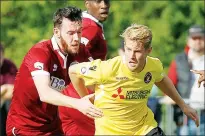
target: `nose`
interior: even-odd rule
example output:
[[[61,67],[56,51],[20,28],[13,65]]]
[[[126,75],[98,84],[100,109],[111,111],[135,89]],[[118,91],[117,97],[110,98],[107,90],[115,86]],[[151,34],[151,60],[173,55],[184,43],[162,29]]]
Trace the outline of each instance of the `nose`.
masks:
[[[130,59],[133,60],[135,60],[135,54],[132,50],[129,55],[130,55]]]
[[[75,41],[79,41],[79,37],[77,33],[76,32],[73,36],[73,40]]]
[[[101,3],[102,8],[107,8],[111,5],[110,4],[109,0],[102,0]]]

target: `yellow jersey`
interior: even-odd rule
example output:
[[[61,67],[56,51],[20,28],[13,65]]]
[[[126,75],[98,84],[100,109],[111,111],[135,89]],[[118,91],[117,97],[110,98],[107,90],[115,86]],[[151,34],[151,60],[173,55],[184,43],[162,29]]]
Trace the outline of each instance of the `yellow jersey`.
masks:
[[[146,64],[143,70],[139,73],[134,72],[130,71],[124,61],[123,57],[119,56],[112,59],[106,61],[96,60],[91,62],[87,62],[81,63],[76,65],[76,71],[77,75],[85,80],[85,85],[95,85],[95,98],[94,105],[102,110],[104,115],[102,118],[95,118],[95,124],[96,128],[95,135],[145,135],[157,126],[157,122],[154,120],[154,116],[151,110],[147,106],[147,101],[151,90],[154,83],[162,80],[164,76],[163,68],[162,64],[159,59],[148,56],[146,60]]]

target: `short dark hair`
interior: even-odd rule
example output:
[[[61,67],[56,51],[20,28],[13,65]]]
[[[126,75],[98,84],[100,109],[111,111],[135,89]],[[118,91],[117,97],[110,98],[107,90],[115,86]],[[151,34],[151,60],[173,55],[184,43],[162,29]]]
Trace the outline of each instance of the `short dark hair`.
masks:
[[[99,3],[102,1],[103,1],[107,4],[111,3],[110,2],[110,0],[92,0]],[[92,1],[90,0],[84,0],[87,1]]]
[[[60,27],[62,23],[63,17],[64,17],[72,21],[82,21],[82,10],[76,7],[70,6],[63,8],[59,8],[54,14],[53,19],[54,27]]]

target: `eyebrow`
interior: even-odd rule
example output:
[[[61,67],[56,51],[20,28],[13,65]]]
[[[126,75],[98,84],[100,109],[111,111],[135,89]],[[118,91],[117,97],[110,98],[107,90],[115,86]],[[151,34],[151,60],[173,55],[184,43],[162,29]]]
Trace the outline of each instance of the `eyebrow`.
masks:
[[[84,27],[80,27],[80,28],[76,30],[76,32],[82,29]],[[66,32],[75,32],[75,30],[69,30]]]

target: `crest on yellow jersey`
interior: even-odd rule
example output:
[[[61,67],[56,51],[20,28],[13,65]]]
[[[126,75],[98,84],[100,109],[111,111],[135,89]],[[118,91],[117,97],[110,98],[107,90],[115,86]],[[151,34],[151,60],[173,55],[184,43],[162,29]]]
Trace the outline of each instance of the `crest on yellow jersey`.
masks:
[[[152,79],[152,74],[149,72],[148,72],[145,74],[144,81],[147,85]]]

